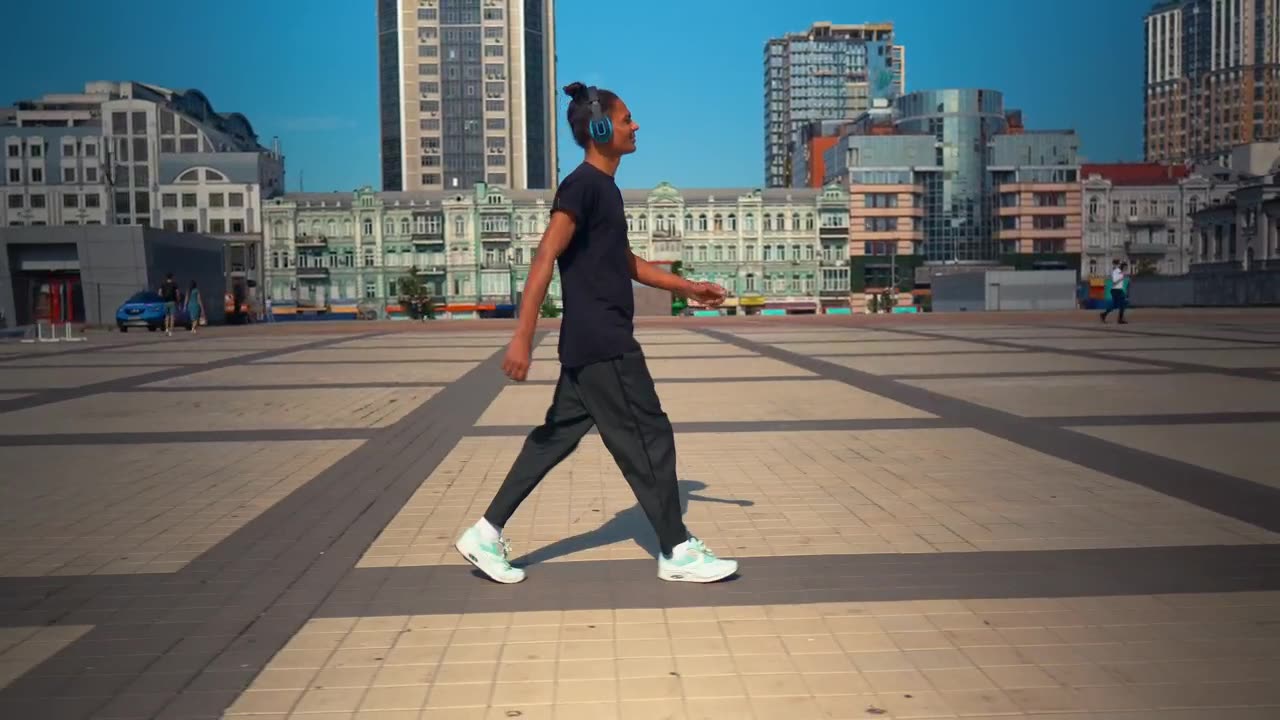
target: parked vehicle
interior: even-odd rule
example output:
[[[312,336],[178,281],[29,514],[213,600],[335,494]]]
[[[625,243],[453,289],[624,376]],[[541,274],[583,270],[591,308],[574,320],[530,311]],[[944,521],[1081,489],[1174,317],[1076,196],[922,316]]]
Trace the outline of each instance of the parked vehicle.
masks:
[[[126,332],[133,327],[144,327],[153,332],[164,328],[165,320],[165,302],[159,294],[153,291],[141,291],[132,296],[118,308],[116,315],[117,325],[121,332]],[[176,309],[174,327],[190,330],[193,322],[183,302]]]

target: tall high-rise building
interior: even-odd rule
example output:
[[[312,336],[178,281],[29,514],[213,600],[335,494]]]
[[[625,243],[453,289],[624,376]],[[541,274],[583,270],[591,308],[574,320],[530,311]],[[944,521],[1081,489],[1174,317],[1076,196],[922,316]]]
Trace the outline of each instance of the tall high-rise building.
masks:
[[[1145,155],[1149,162],[1226,163],[1234,146],[1254,142],[1280,140],[1280,0],[1159,0],[1145,19]]]
[[[557,180],[554,0],[377,0],[382,189],[398,191],[471,188],[477,182],[518,189],[554,188]]]
[[[839,25],[819,21],[806,31],[768,40],[764,48],[765,181],[768,187],[791,187],[795,155],[806,146],[798,135],[813,121],[853,119],[870,107],[873,99],[881,98],[892,101],[905,90],[905,47],[895,44],[893,23]]]

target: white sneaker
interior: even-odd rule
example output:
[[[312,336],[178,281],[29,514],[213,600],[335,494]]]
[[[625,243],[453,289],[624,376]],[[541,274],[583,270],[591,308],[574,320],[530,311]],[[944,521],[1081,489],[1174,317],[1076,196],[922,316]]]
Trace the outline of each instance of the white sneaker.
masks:
[[[673,548],[671,559],[659,554],[658,571],[658,578],[669,581],[705,583],[715,582],[726,578],[736,573],[739,565],[735,560],[719,559],[698,538],[692,537],[687,541]]]
[[[523,581],[526,575],[522,569],[514,568],[508,561],[510,546],[504,538],[500,537],[495,541],[487,541],[476,527],[472,526],[465,531],[455,543],[455,548],[470,562],[488,577],[499,583],[511,584]]]

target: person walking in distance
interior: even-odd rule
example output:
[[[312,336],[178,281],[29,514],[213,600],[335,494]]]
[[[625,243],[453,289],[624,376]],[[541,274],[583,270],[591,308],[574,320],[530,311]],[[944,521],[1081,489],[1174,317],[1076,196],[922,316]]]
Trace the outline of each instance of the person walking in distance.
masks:
[[[178,295],[178,287],[173,275],[170,271],[167,275],[160,288],[159,293],[165,304],[165,315],[164,328],[167,335],[171,336],[176,318]]]
[[[667,581],[714,582],[737,573],[737,562],[719,558],[685,528],[681,512],[673,428],[661,404],[641,349],[634,336],[633,280],[714,306],[724,302],[725,290],[714,283],[689,281],[638,258],[630,251],[622,196],[614,177],[623,156],[636,151],[636,124],[627,105],[613,92],[574,82],[563,89],[571,98],[567,116],[576,143],[586,151],[583,162],[561,182],[552,203],[550,220],[531,265],[516,330],[505,353],[503,372],[515,381],[525,381],[531,362],[531,346],[537,318],[556,264],[560,270],[564,307],[558,347],[561,370],[544,423],[529,433],[518,456],[484,514],[457,539],[454,547],[470,562],[496,582],[515,583],[525,579],[525,570],[511,566],[503,527],[547,473],[573,452],[582,437],[594,426],[634,492],[659,541],[658,576]]]
[[[1127,293],[1128,285],[1127,264],[1116,259],[1113,263],[1113,268],[1108,279],[1108,285],[1111,303],[1109,307],[1099,315],[1104,324],[1111,312],[1118,309],[1118,324],[1127,324],[1125,317],[1125,309],[1127,302]]]
[[[196,281],[192,279],[186,299],[186,306],[191,325],[190,332],[195,334],[202,318],[204,313],[201,295]]]

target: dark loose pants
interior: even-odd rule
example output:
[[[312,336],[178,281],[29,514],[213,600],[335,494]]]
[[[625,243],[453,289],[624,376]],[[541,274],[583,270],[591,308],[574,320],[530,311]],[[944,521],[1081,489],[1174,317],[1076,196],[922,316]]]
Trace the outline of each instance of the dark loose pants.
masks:
[[[1120,321],[1124,320],[1125,309],[1127,302],[1127,298],[1124,291],[1120,289],[1111,289],[1111,304],[1103,314],[1104,318],[1109,315],[1113,310],[1118,310],[1118,316]]]
[[[594,426],[631,487],[657,535],[662,554],[669,555],[673,547],[689,539],[681,516],[673,429],[662,407],[642,352],[632,352],[612,360],[590,364],[580,368],[562,368],[545,421],[528,435],[521,451],[484,516],[494,527],[502,528],[545,475],[576,448],[581,438]]]

